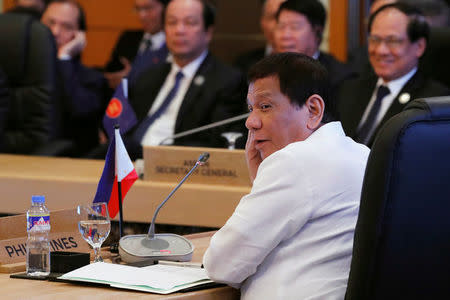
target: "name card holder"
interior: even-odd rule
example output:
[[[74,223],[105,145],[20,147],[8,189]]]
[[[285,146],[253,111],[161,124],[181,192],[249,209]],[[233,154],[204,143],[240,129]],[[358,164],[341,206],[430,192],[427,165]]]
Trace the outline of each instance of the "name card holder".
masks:
[[[24,271],[26,267],[26,255],[27,229],[26,215],[20,215],[0,218],[0,273],[11,273]],[[90,253],[91,249],[87,243],[82,237],[78,230],[78,226],[74,209],[68,210],[50,211],[50,218],[51,230],[49,235],[50,251],[88,252]]]
[[[206,151],[210,153],[210,157],[207,163],[195,171],[186,183],[209,184],[218,185],[251,187],[247,166],[245,159],[245,150],[233,150],[214,148],[182,147],[178,146],[145,146],[143,154],[144,158],[144,180],[155,182],[170,182],[177,183],[186,175],[196,162],[200,154]]]

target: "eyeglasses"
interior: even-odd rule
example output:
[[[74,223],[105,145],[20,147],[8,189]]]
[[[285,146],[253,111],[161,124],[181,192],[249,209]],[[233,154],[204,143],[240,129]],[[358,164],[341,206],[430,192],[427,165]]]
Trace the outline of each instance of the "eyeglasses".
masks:
[[[292,31],[300,31],[300,30],[305,27],[301,24],[297,23],[278,23],[275,28],[275,29],[280,31],[282,30],[286,30],[288,29]]]
[[[384,38],[377,36],[372,36],[372,35],[368,37],[368,44],[369,46],[378,47],[383,41],[387,47],[391,49],[395,49],[403,45],[406,40],[406,38],[402,38],[391,36]]]
[[[76,30],[77,30],[77,28],[76,24],[73,24],[69,22],[58,22],[56,19],[49,17],[44,19],[43,18],[42,23],[45,25],[50,28],[53,28],[53,26],[58,26],[59,24],[60,29],[65,32],[72,32]]]

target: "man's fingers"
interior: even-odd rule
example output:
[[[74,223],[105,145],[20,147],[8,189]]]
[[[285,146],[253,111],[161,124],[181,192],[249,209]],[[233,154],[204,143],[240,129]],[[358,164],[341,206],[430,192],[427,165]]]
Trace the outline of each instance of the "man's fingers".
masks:
[[[121,63],[124,67],[124,68],[128,68],[131,67],[131,63],[128,59],[124,57],[120,57],[119,59]]]

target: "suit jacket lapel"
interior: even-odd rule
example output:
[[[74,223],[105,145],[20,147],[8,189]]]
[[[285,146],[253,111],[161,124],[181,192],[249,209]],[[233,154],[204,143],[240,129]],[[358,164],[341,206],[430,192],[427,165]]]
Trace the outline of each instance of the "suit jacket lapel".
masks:
[[[204,88],[208,83],[208,78],[207,74],[212,64],[212,59],[210,54],[208,54],[203,61],[195,74],[187,91],[184,98],[178,113],[175,128],[175,132],[178,132],[183,120],[183,118],[190,107],[197,104],[202,92],[203,92]],[[204,79],[198,79],[202,77]]]
[[[422,74],[417,71],[415,75],[408,80],[401,90],[396,96],[394,100],[383,118],[381,122],[383,123],[395,115],[402,111],[409,101],[405,103],[400,103],[399,99],[403,94],[407,93],[410,97],[410,102],[415,98],[416,92],[424,83],[424,78]]]
[[[358,81],[358,86],[355,87],[354,99],[352,107],[348,109],[350,109],[348,124],[349,124],[348,128],[353,131],[348,132],[348,136],[354,136],[356,133],[359,124],[369,103],[376,85],[377,79],[376,77],[371,77],[369,78],[365,78]]]
[[[370,144],[372,144],[373,141],[378,132],[381,128],[385,122],[386,122],[395,115],[402,111],[407,104],[411,101],[415,99],[416,91],[421,88],[424,83],[425,79],[421,73],[418,70],[407,82],[396,96],[388,110],[379,124],[376,130],[372,136]],[[408,102],[404,103],[400,103],[399,98],[404,94],[409,94],[410,98]]]
[[[171,63],[164,63],[163,65],[148,72],[143,73],[139,76],[148,76],[148,80],[144,80],[140,81],[141,90],[145,91],[145,95],[140,95],[140,98],[146,100],[136,104],[137,109],[136,110],[136,114],[139,121],[146,117],[150,109],[167,77],[171,69]]]

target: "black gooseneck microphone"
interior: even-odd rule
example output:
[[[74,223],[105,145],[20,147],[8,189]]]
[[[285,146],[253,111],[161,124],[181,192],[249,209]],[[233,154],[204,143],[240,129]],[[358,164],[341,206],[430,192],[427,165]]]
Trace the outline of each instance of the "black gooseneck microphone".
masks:
[[[187,179],[195,170],[199,165],[203,165],[208,160],[210,155],[208,152],[205,152],[200,155],[195,164],[192,168],[179,183],[169,194],[165,199],[156,209],[151,222],[148,233],[148,238],[150,239],[154,239],[155,237],[155,222],[157,215],[162,207],[172,196],[178,189]]]

